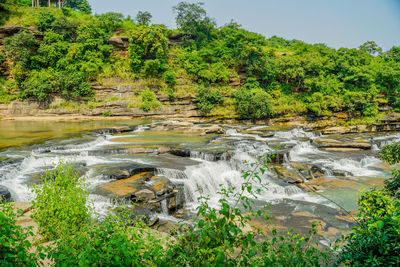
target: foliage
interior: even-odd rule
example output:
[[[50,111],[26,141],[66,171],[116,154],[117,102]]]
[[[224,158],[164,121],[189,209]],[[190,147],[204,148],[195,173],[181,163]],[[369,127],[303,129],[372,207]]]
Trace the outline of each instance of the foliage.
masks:
[[[207,87],[202,86],[197,89],[197,92],[196,105],[204,115],[209,114],[213,108],[217,105],[223,103],[224,99],[219,92],[215,89],[208,87]]]
[[[175,18],[177,26],[184,32],[191,35],[196,39],[201,40],[209,38],[214,27],[215,23],[212,19],[207,16],[207,13],[203,7],[203,3],[201,2],[195,3],[181,2],[177,4],[179,5],[173,7],[173,10],[176,14],[176,18]]]
[[[400,202],[399,194],[400,184],[400,173],[398,168],[393,169],[393,178],[386,180],[384,189],[374,189],[368,192],[362,194],[359,200],[359,214],[357,215],[358,223],[353,229],[352,233],[341,239],[346,242],[340,254],[339,261],[354,266],[398,266],[400,263]],[[400,143],[386,145],[380,150],[380,155],[383,160],[390,164],[394,164],[399,162],[399,151]]]
[[[146,90],[142,91],[140,95],[141,97],[142,103],[140,107],[140,109],[141,109],[146,112],[150,111],[152,109],[156,109],[160,107],[161,105],[162,104],[158,101],[156,96],[154,92],[150,91],[149,88],[146,88]]]
[[[394,143],[383,146],[380,151],[380,155],[381,159],[390,164],[393,164],[400,163],[400,142],[394,142]]]
[[[39,233],[47,240],[53,240],[66,235],[72,235],[81,231],[88,225],[90,218],[90,207],[88,201],[88,191],[85,186],[83,178],[79,178],[80,174],[72,165],[64,164],[60,164],[52,171],[48,172],[42,177],[42,185],[33,185],[32,190],[35,195],[32,205],[35,209],[32,215],[32,217],[37,224]]]
[[[242,118],[257,119],[267,118],[273,114],[272,97],[261,88],[250,88],[242,87],[234,93],[236,104],[236,111],[238,115]]]
[[[27,239],[29,237],[33,235],[32,228],[25,228],[17,224],[17,219],[21,216],[21,211],[15,212],[15,209],[11,203],[3,203],[0,198],[0,266],[36,266],[36,255],[30,252],[32,245]]]
[[[24,0],[1,0],[0,6],[7,11],[6,17],[10,15],[7,23],[17,25],[36,26],[43,35],[43,42],[39,42],[31,31],[21,32],[5,40],[4,47],[5,61],[13,64],[2,64],[7,68],[11,67],[11,71],[20,91],[29,90],[20,94],[44,98],[42,93],[33,94],[29,91],[53,91],[49,95],[62,95],[64,90],[57,88],[58,83],[53,83],[52,88],[46,83],[47,89],[35,90],[24,82],[33,83],[38,73],[50,72],[51,76],[65,72],[78,72],[83,81],[90,82],[103,78],[120,77],[125,82],[135,82],[142,77],[163,86],[165,82],[183,95],[188,85],[195,89],[200,85],[222,88],[229,84],[232,88],[247,87],[250,81],[269,94],[274,93],[274,108],[277,114],[299,113],[307,113],[319,116],[329,115],[333,112],[346,112],[353,118],[358,116],[369,117],[371,121],[378,118],[378,108],[385,103],[376,101],[378,97],[386,102],[391,108],[400,110],[400,48],[395,46],[384,52],[372,41],[365,42],[357,49],[340,48],[333,49],[321,44],[310,45],[298,40],[288,40],[275,36],[268,38],[246,30],[233,21],[219,27],[208,14],[202,2],[180,2],[173,9],[176,15],[177,30],[169,30],[163,25],[150,25],[151,15],[147,12],[140,12],[135,20],[113,12],[93,16],[76,10],[88,12],[86,0],[66,0],[61,10],[53,8],[33,9],[25,6]],[[119,51],[113,53],[113,47],[107,42],[112,35],[129,36],[128,58]],[[87,94],[76,94],[81,98],[85,98]],[[192,89],[187,95],[194,95]],[[116,54],[120,54],[117,60]]]
[[[166,83],[170,86],[172,86],[176,85],[177,81],[176,83],[176,76],[175,72],[171,71],[167,71],[163,74],[165,75],[165,79]]]
[[[146,11],[139,11],[136,16],[135,19],[136,22],[140,25],[149,25],[151,22],[152,16],[150,12]]]
[[[20,65],[25,68],[29,68],[31,63],[31,57],[35,54],[37,49],[39,46],[39,42],[35,38],[32,33],[22,31],[10,37],[4,39],[4,51],[7,57],[11,60],[16,64]]]
[[[400,235],[399,231],[400,227],[400,203],[398,199],[392,198],[388,192],[384,190],[373,190],[362,195],[359,201],[360,211],[358,215],[358,225],[354,227],[352,232],[345,239],[346,243],[340,255],[340,261],[355,266],[398,266],[400,263]]]
[[[130,40],[129,57],[132,68],[135,72],[139,72],[140,68],[144,66],[146,60],[159,60],[155,62],[149,63],[147,65],[156,65],[157,72],[158,71],[166,70],[168,66],[164,67],[168,51],[168,40],[165,35],[166,29],[160,26],[156,26],[152,25],[154,26],[146,27],[142,26],[132,33]],[[163,66],[162,69],[159,67]]]
[[[48,247],[48,257],[54,261],[55,266],[147,266],[152,265],[154,259],[157,259],[157,254],[163,250],[159,239],[151,233],[149,228],[142,224],[129,226],[120,218],[110,215],[100,222],[94,222],[87,231],[79,231],[75,236],[67,235],[63,235],[61,239],[56,241],[56,245]]]
[[[91,13],[91,7],[88,1],[86,0],[67,0],[63,1],[63,6],[89,14]]]

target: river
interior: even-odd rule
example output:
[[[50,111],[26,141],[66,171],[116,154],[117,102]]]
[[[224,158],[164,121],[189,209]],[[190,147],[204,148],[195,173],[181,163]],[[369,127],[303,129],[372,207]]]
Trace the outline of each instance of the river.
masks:
[[[306,132],[299,128],[238,125],[221,125],[224,134],[213,134],[201,135],[195,132],[160,129],[158,121],[132,121],[38,122],[0,121],[0,185],[8,188],[14,201],[29,201],[33,197],[28,185],[40,182],[40,178],[44,171],[53,168],[58,162],[67,162],[75,165],[86,178],[86,182],[91,192],[90,198],[99,214],[105,214],[114,204],[111,193],[106,191],[108,185],[116,181],[115,170],[124,170],[130,166],[152,166],[154,178],[143,183],[149,186],[162,182],[161,177],[178,189],[181,206],[177,212],[170,212],[166,206],[165,201],[160,201],[161,210],[156,212],[160,218],[174,220],[176,214],[193,212],[198,204],[198,196],[209,196],[211,205],[218,206],[219,192],[220,187],[240,187],[242,182],[241,171],[247,168],[246,162],[255,162],[258,157],[267,153],[276,153],[282,156],[262,176],[263,181],[268,183],[267,189],[263,189],[258,183],[253,186],[262,190],[257,202],[260,206],[271,202],[271,210],[281,223],[297,228],[313,219],[323,220],[326,231],[336,236],[352,226],[351,222],[340,219],[342,208],[354,212],[357,208],[357,193],[373,186],[381,186],[383,179],[390,176],[390,170],[378,158],[379,149],[384,145],[400,138],[400,134],[395,132],[385,133],[373,133],[324,136],[318,133]],[[369,144],[361,149],[321,148],[321,142],[356,144]],[[121,133],[109,130],[112,127],[130,126]],[[210,125],[196,125],[196,127],[206,127]],[[300,185],[296,179],[303,179]]]

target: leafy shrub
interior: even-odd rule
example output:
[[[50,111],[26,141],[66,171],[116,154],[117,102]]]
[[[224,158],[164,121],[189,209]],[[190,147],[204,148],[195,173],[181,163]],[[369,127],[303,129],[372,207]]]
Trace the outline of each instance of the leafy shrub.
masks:
[[[57,91],[60,91],[66,99],[79,99],[83,97],[91,96],[93,95],[93,91],[90,83],[85,81],[82,73],[78,72],[70,72],[64,71],[56,74],[56,81]]]
[[[163,74],[165,75],[165,79],[166,83],[170,86],[172,86],[176,85],[177,81],[176,83],[176,76],[175,72],[171,71],[167,71]]]
[[[95,222],[89,227],[87,231],[80,231],[73,236],[69,235],[63,235],[61,239],[56,242],[56,246],[52,246],[48,248],[48,257],[54,261],[55,266],[91,266],[95,265],[100,266],[154,266],[154,261],[158,258],[157,251],[159,254],[162,250],[161,242],[158,237],[151,232],[148,228],[142,225],[127,226],[126,221],[114,216],[109,216],[100,222]]]
[[[31,97],[35,98],[40,101],[43,101],[47,99],[49,95],[55,92],[55,77],[46,70],[43,70],[39,72],[36,71],[32,72],[31,76],[24,81],[21,86],[23,90],[20,94],[20,98],[25,99]]]
[[[175,93],[173,89],[172,88],[168,88],[168,97],[170,101],[174,101],[175,99]]]
[[[155,60],[148,60],[144,61],[144,65],[142,70],[145,77],[153,78],[157,78],[161,77],[164,72],[168,69],[168,65],[164,62],[158,59],[153,59]]]
[[[360,211],[358,215],[358,225],[354,227],[352,232],[344,238],[346,242],[340,254],[340,261],[353,266],[398,266],[400,263],[399,243],[400,244],[400,201],[391,197],[386,190],[375,190],[363,194],[359,201]]]
[[[234,93],[236,104],[236,111],[241,118],[245,118],[256,119],[266,118],[270,116],[274,113],[272,105],[272,97],[261,88],[257,88],[249,89],[242,87]]]
[[[380,155],[381,159],[390,164],[393,164],[400,163],[400,142],[394,142],[394,143],[383,146],[380,151]]]
[[[33,237],[32,228],[24,228],[16,224],[18,216],[21,216],[21,211],[15,212],[12,204],[8,203],[2,203],[0,198],[0,266],[36,266],[36,258],[35,254],[29,252],[31,248],[31,243],[26,239],[32,235]]]
[[[31,63],[32,58],[35,54],[37,49],[39,46],[39,42],[35,38],[32,33],[27,33],[22,31],[10,37],[4,39],[4,51],[6,55],[14,64],[18,64],[25,68],[29,68]]]
[[[146,88],[146,90],[142,91],[140,95],[141,96],[142,104],[139,108],[146,112],[150,111],[152,109],[156,109],[160,107],[161,105],[161,104],[158,100],[154,92],[150,91],[149,88]]]
[[[320,92],[316,92],[306,99],[306,104],[308,111],[309,111],[317,116],[325,115],[329,114],[331,110],[339,110],[342,106],[341,99],[337,96],[338,97],[328,95],[324,95]]]
[[[46,12],[40,12],[39,16],[38,21],[36,24],[39,30],[43,32],[44,32],[47,30],[52,28],[52,25],[56,19],[53,13],[48,11],[44,11]]]
[[[109,117],[113,116],[113,115],[112,111],[108,110],[106,111],[104,111],[102,115],[104,116],[102,117]]]
[[[209,114],[213,108],[217,105],[223,103],[224,99],[221,95],[216,89],[202,86],[201,86],[197,89],[197,93],[196,104],[197,106],[203,114]]]
[[[41,185],[35,185],[31,188],[35,196],[32,204],[35,209],[32,216],[35,222],[37,222],[39,232],[46,240],[53,240],[65,235],[71,235],[83,230],[88,224],[90,217],[90,208],[88,202],[88,191],[85,186],[83,178],[79,178],[79,171],[72,166],[67,164],[59,164],[54,170],[46,173],[42,178],[43,181]]]

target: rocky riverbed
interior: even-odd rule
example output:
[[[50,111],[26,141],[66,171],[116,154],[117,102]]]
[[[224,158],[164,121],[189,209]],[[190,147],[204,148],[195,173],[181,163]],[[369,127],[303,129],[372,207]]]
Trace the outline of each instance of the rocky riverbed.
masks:
[[[374,133],[328,134],[290,127],[274,127],[263,125],[221,124],[203,124],[186,121],[165,121],[71,122],[0,122],[0,195],[15,201],[29,201],[32,197],[28,186],[33,183],[40,183],[40,178],[44,171],[60,161],[73,164],[85,180],[91,192],[90,197],[100,217],[110,209],[115,210],[116,203],[137,203],[131,208],[132,216],[145,215],[148,223],[159,230],[166,231],[181,219],[190,219],[194,214],[200,196],[209,196],[211,205],[218,206],[219,192],[220,187],[240,187],[242,180],[240,171],[248,168],[245,162],[253,162],[263,155],[270,155],[272,163],[261,179],[269,184],[266,190],[259,184],[254,184],[254,188],[262,191],[256,203],[261,208],[267,203],[271,203],[269,210],[274,215],[273,223],[282,227],[293,227],[306,233],[312,221],[321,221],[321,232],[329,242],[350,229],[354,222],[342,208],[352,212],[357,209],[356,196],[360,190],[381,185],[384,178],[390,175],[388,168],[377,157],[379,149],[385,144],[400,139],[400,134],[396,132]],[[252,224],[267,227],[268,223],[256,218]]]

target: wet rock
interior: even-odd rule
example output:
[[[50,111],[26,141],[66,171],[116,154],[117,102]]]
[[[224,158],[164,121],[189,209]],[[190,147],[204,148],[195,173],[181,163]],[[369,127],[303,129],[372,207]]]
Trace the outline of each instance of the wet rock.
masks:
[[[279,178],[285,181],[290,184],[296,184],[303,183],[304,181],[303,179],[295,170],[287,168],[283,166],[275,166],[274,169],[276,172]]]
[[[224,132],[222,128],[218,125],[214,125],[204,128],[204,133],[207,134],[223,134]]]
[[[129,132],[133,131],[137,129],[137,126],[120,126],[122,127],[105,128],[90,130],[90,132],[97,134],[105,135],[106,134],[113,134]]]
[[[195,125],[194,123],[186,121],[170,121],[166,122],[163,122],[154,124],[153,126],[153,130],[158,131],[175,131],[187,133],[198,134],[202,135],[211,134],[223,134],[224,132],[222,127],[218,125],[214,125],[206,126]]]
[[[128,166],[121,166],[115,167],[108,169],[103,172],[103,176],[104,176],[110,179],[124,179],[135,175],[141,173],[146,172],[150,172],[154,174],[155,169],[156,168],[151,166],[137,163],[135,163]]]
[[[148,189],[143,189],[135,193],[134,194],[134,200],[141,202],[148,202],[155,199],[156,197],[154,192]]]
[[[320,148],[327,148],[331,149],[334,148],[339,149],[337,148],[354,149],[361,149],[366,150],[371,149],[372,144],[367,141],[361,142],[363,141],[343,142],[339,140],[324,138],[318,138],[320,139],[316,139],[313,141],[316,146]]]
[[[169,153],[176,156],[185,157],[190,157],[191,153],[192,152],[188,149],[178,148],[175,148],[171,149]]]
[[[12,201],[11,194],[9,190],[4,186],[0,186],[0,202],[8,202]]]
[[[128,178],[115,181],[105,184],[101,185],[100,187],[107,195],[112,196],[119,198],[131,199],[132,196],[142,188],[144,184],[147,179],[152,176],[152,172],[144,172],[132,176]]]
[[[172,192],[173,188],[173,187],[169,185],[169,180],[166,178],[162,176],[155,176],[151,178],[149,183],[148,183],[152,190],[155,192],[157,196],[161,196]]]

